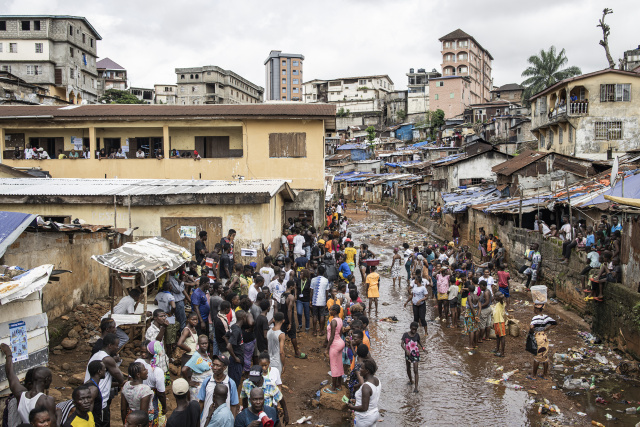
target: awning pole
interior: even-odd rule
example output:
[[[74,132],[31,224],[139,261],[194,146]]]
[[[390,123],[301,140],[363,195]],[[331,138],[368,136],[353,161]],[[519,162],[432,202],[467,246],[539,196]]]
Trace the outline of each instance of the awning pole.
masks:
[[[144,304],[142,318],[143,321],[142,334],[141,340],[144,341],[146,334],[146,327],[147,299],[147,295],[148,297],[147,290],[148,286],[146,286],[146,283],[144,274],[141,274],[143,284],[145,285],[144,288]]]
[[[565,174],[565,185],[567,193],[568,202],[569,208],[569,223],[571,231],[571,241],[575,238],[574,234],[573,223],[572,218],[573,220],[572,214],[572,210],[570,197],[569,190],[568,181],[566,171]]]
[[[523,228],[522,223],[522,212],[523,202],[522,189],[520,186],[520,191],[519,210],[519,224],[518,222],[520,228]]]
[[[116,195],[114,195],[114,229],[118,228],[117,227],[117,202]]]

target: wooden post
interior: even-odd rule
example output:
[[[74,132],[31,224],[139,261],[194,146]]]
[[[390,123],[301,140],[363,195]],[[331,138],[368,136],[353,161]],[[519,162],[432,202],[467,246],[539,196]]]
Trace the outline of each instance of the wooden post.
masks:
[[[133,228],[132,227],[131,212],[131,204],[132,198],[130,194],[128,197],[128,207],[129,225],[129,229]]]
[[[522,212],[523,202],[522,187],[520,187],[520,191],[519,210],[519,223],[518,223],[520,228],[523,228],[522,223]]]
[[[146,282],[143,274],[141,274],[142,284],[143,282],[144,288],[144,302],[143,313],[141,317],[143,325],[142,326],[142,335],[141,339],[144,341],[146,333],[146,322],[147,304],[147,300],[148,294],[147,290],[148,286],[146,286]]]
[[[117,228],[117,198],[115,194],[114,197],[114,229]]]
[[[575,239],[572,218],[572,210],[570,198],[567,175],[565,172],[565,186],[567,193],[568,202],[569,208],[569,223],[571,231],[571,239]]]

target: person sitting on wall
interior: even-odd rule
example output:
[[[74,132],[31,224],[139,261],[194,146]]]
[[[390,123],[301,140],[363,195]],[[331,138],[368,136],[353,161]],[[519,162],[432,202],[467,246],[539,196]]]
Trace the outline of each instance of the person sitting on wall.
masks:
[[[64,159],[68,158],[66,154],[64,153],[62,149],[59,149],[58,152],[58,159]],[[43,157],[43,153],[40,153],[40,158],[43,159],[46,157]],[[42,147],[38,150],[40,151],[42,148]],[[48,153],[47,156],[48,158]]]
[[[72,149],[69,155],[69,158],[76,159],[80,158],[79,157],[79,153],[74,149]]]
[[[23,153],[20,147],[15,147],[14,151],[13,158],[17,160],[23,158]]]
[[[136,152],[136,158],[145,158],[145,154],[141,147],[140,146]]]
[[[159,159],[159,160],[164,158],[163,151],[162,149],[158,149],[156,152],[156,158]]]
[[[90,159],[91,157],[90,150],[88,146],[85,146],[84,149],[83,154],[83,158],[86,159]]]
[[[115,155],[115,158],[120,159],[125,159],[127,158],[126,154],[122,151],[122,148],[118,148],[118,149]]]

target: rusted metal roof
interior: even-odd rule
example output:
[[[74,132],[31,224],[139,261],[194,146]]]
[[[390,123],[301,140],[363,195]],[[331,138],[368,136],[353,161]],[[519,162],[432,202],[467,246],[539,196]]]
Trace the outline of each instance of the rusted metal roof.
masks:
[[[553,170],[563,170],[582,177],[589,177],[594,176],[596,172],[591,163],[586,164],[587,160],[561,154],[552,152],[541,152],[533,150],[527,150],[501,164],[492,167],[492,171],[498,174],[509,176],[525,167],[550,155],[553,155]]]
[[[42,105],[30,106],[0,106],[0,119],[43,119],[66,120],[108,120],[134,118],[138,119],[145,118],[149,119],[170,118],[193,119],[236,118],[308,117],[324,118],[335,117],[336,105],[326,104],[285,103],[283,104],[268,104],[210,105],[170,105],[122,104],[51,106]]]
[[[552,152],[542,152],[531,150],[527,150],[504,162],[493,167],[492,171],[498,174],[509,175],[536,161],[545,157]]]

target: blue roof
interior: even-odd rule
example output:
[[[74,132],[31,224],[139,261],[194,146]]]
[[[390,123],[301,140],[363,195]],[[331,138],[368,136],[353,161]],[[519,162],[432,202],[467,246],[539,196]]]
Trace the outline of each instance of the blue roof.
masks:
[[[36,218],[37,215],[17,212],[0,211],[0,257],[2,257],[8,248]]]
[[[452,213],[465,212],[469,206],[490,202],[489,201],[498,199],[501,197],[501,193],[494,185],[489,187],[477,188],[471,188],[467,190],[448,193],[442,193],[441,196],[444,202],[443,211],[446,213]]]
[[[455,160],[463,156],[465,154],[463,153],[459,153],[457,154],[456,154],[448,156],[438,159],[431,161],[431,164],[437,164]]]
[[[366,144],[356,143],[346,143],[348,144],[344,144],[337,147],[336,150],[345,150],[362,149],[366,149],[368,148]]]
[[[618,179],[612,191],[608,190],[604,193],[598,196],[592,200],[580,205],[583,207],[596,204],[605,203],[611,203],[603,197],[605,194],[610,196],[621,197],[636,199],[640,198],[640,174],[636,174],[634,175],[625,175],[625,188],[624,195],[622,195],[622,178]],[[571,198],[578,196],[572,193]]]
[[[412,160],[410,161],[406,161],[390,163],[385,163],[386,166],[395,167],[400,167],[412,164],[424,162],[421,160]]]
[[[432,142],[428,141],[424,141],[413,144],[409,147],[412,147],[417,148],[432,144],[433,144]]]

